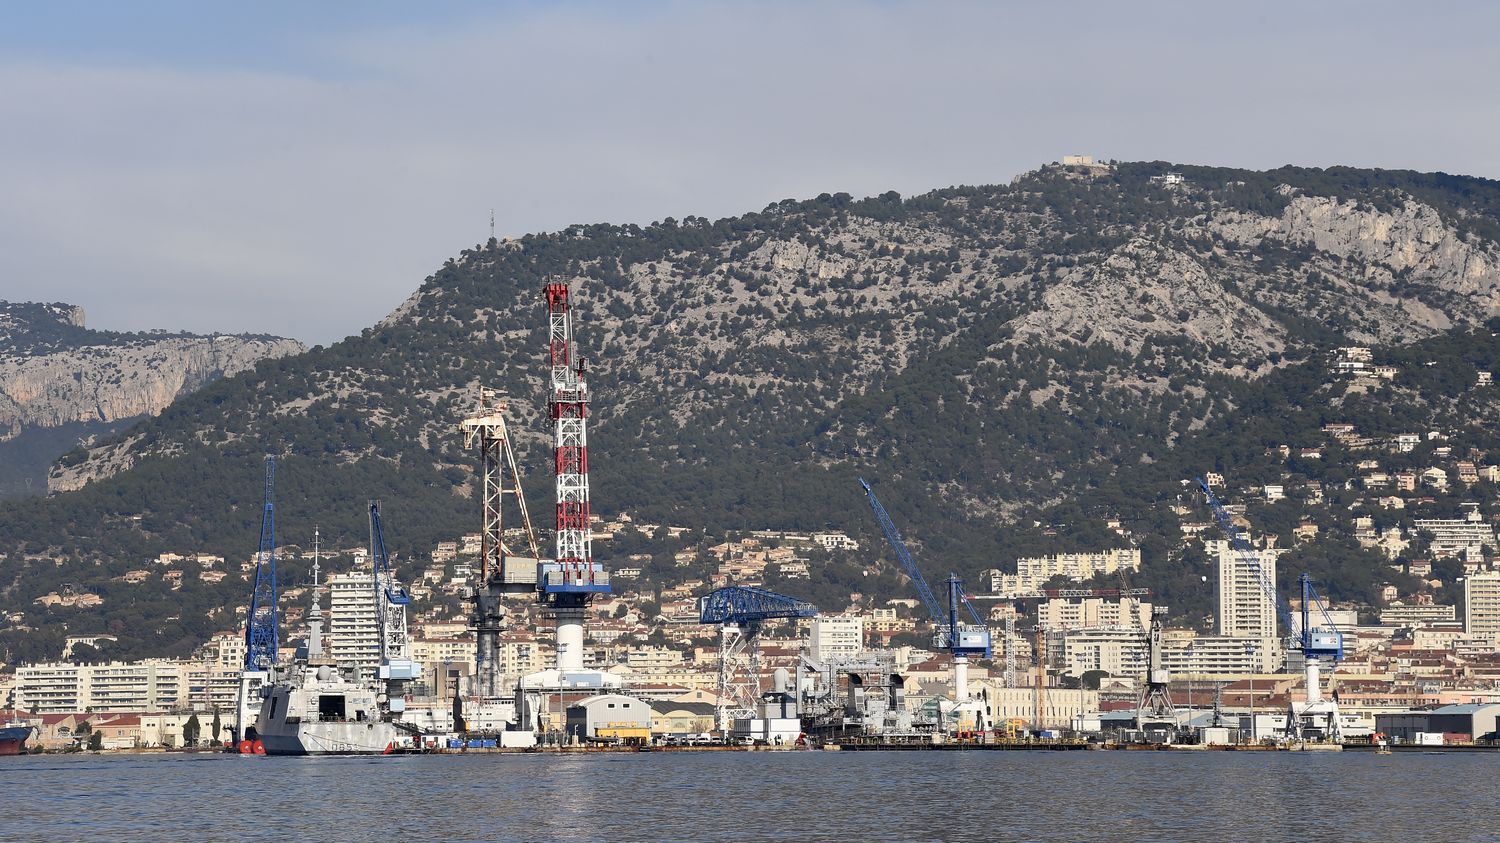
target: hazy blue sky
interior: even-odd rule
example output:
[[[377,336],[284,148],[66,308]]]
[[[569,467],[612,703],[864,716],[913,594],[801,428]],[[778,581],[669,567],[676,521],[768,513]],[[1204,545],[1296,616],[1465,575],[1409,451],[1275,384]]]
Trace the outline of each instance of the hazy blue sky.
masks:
[[[1254,167],[1347,164],[1500,176],[1499,5],[1487,3],[746,3],[609,3],[49,2],[0,8],[0,298],[79,303],[97,328],[272,332],[323,343],[356,332],[391,310],[446,258],[487,238],[491,207],[502,236],[595,221],[644,223],[667,216],[725,216],[827,191],[913,193],[951,184],[1001,182],[1065,153]]]

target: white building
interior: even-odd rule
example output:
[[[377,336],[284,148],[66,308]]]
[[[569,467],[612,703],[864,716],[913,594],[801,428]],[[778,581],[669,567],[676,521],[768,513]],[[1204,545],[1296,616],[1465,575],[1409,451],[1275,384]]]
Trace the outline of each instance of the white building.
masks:
[[[1263,549],[1244,554],[1238,553],[1224,540],[1205,542],[1207,552],[1218,560],[1216,581],[1217,633],[1220,637],[1257,640],[1263,652],[1276,649],[1277,618],[1274,594],[1277,560],[1283,550],[1274,548]]]
[[[1008,688],[991,681],[978,681],[972,687],[973,697],[984,705],[987,722],[1003,727],[1007,721],[1018,721],[1027,727],[1036,724],[1045,729],[1070,729],[1074,720],[1085,712],[1096,711],[1099,706],[1099,693],[1095,691],[1055,688],[1047,688],[1042,696],[1040,717],[1037,710],[1038,698],[1032,687]]]
[[[1492,649],[1500,649],[1500,571],[1487,571],[1470,575],[1465,580],[1465,632],[1472,636],[1487,638]]]
[[[1109,599],[1101,597],[1051,597],[1037,605],[1037,620],[1046,630],[1063,630],[1093,628],[1121,628],[1139,631],[1149,628],[1152,612],[1152,604],[1126,598]]]
[[[835,549],[852,550],[857,550],[859,546],[857,541],[843,533],[837,532],[833,533],[821,533],[813,534],[812,538],[813,542],[830,551]]]
[[[1065,630],[1062,635],[1061,647],[1065,673],[1078,678],[1089,671],[1103,671],[1114,677],[1142,677],[1147,670],[1148,648],[1145,633],[1138,629],[1110,627],[1106,628],[1081,628]]]
[[[1061,576],[1075,582],[1082,582],[1099,575],[1112,574],[1119,570],[1138,571],[1142,562],[1139,548],[1118,548],[1099,552],[1067,553],[1041,557],[1023,558],[1017,560],[1017,571],[1015,575],[1004,574],[997,569],[989,571],[990,591],[1000,594],[1028,594],[1036,592],[1051,578]]]
[[[1379,621],[1382,626],[1393,626],[1397,627],[1421,625],[1431,623],[1456,620],[1456,609],[1453,605],[1439,604],[1411,604],[1393,603],[1383,608],[1379,616]]]
[[[184,663],[171,660],[148,660],[140,662],[112,662],[101,664],[50,663],[18,667],[14,691],[15,707],[20,710],[37,713],[162,711],[186,707],[188,700],[187,672]]]
[[[327,580],[330,598],[328,645],[332,658],[338,663],[358,666],[364,676],[373,676],[379,665],[380,657],[380,641],[375,588],[372,570],[357,570],[352,572],[332,575]]]
[[[1280,669],[1282,660],[1282,649],[1279,641],[1256,638],[1216,636],[1196,636],[1188,639],[1168,642],[1163,649],[1163,663],[1175,679],[1189,676],[1242,675],[1254,673],[1273,673]]]
[[[1416,532],[1427,531],[1434,535],[1429,551],[1435,555],[1448,556],[1462,553],[1473,547],[1496,546],[1496,537],[1494,529],[1486,523],[1478,510],[1474,508],[1462,519],[1414,519],[1413,528]]]
[[[859,615],[840,615],[834,616],[818,615],[812,619],[809,641],[809,652],[811,657],[820,661],[832,657],[857,655],[864,650],[864,619]]]

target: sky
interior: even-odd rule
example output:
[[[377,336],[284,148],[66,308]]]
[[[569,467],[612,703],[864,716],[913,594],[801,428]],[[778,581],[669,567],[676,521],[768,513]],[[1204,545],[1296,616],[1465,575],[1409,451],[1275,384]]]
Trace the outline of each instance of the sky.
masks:
[[[96,329],[272,333],[324,345],[369,326],[396,307],[448,258],[489,238],[491,209],[501,237],[591,222],[647,223],[670,216],[726,217],[825,192],[916,194],[948,185],[998,183],[1067,154],[1257,168],[1346,164],[1500,177],[1500,54],[1490,39],[1500,28],[1500,4],[1433,2],[1210,3],[712,2],[132,2],[55,0],[0,5],[0,300],[77,303]]]

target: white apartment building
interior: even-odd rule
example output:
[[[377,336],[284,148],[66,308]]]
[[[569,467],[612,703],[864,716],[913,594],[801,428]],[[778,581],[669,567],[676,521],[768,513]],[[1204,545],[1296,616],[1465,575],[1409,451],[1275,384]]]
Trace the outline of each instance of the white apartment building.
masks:
[[[1192,638],[1168,643],[1163,648],[1163,664],[1176,679],[1186,676],[1241,675],[1253,673],[1270,673],[1278,671],[1282,659],[1281,646],[1279,641],[1245,637],[1197,636]]]
[[[812,658],[822,660],[831,657],[858,655],[864,648],[864,621],[861,616],[853,615],[826,616],[821,614],[813,618],[809,638],[809,651]]]
[[[1116,627],[1104,628],[1079,628],[1066,630],[1062,635],[1061,644],[1064,672],[1077,678],[1090,671],[1103,671],[1114,677],[1142,677],[1147,670],[1148,648],[1145,633],[1139,630]],[[1049,647],[1058,646],[1049,641]]]
[[[190,663],[185,665],[188,701],[188,707],[196,711],[218,711],[223,713],[223,722],[233,725],[236,716],[240,674],[243,666],[241,658],[241,664],[227,669],[216,664]]]
[[[1017,559],[1017,574],[1005,574],[996,569],[989,571],[990,591],[1000,594],[1024,594],[1036,592],[1051,578],[1061,576],[1075,582],[1082,582],[1099,575],[1113,574],[1120,570],[1139,571],[1141,563],[1141,551],[1137,548],[1118,548],[1099,552],[1069,553]]]
[[[1273,593],[1277,561],[1283,550],[1274,548],[1262,549],[1243,555],[1237,552],[1224,539],[1204,543],[1209,555],[1217,558],[1216,600],[1217,608],[1217,632],[1220,637],[1258,640],[1263,651],[1276,648],[1277,628],[1277,613]]]
[[[1465,579],[1465,619],[1464,630],[1472,637],[1485,637],[1492,649],[1500,649],[1500,571],[1488,571],[1472,574]]]
[[[1091,628],[1123,628],[1142,630],[1149,628],[1152,612],[1152,604],[1124,598],[1109,599],[1101,597],[1057,597],[1041,601],[1037,607],[1037,620],[1046,630],[1065,630]]]
[[[1456,607],[1444,604],[1410,604],[1393,603],[1383,608],[1379,616],[1379,621],[1382,626],[1404,626],[1456,620]]]
[[[204,646],[196,654],[197,658],[203,661],[211,662],[224,669],[238,671],[244,668],[247,652],[244,630],[215,633]]]
[[[141,662],[112,662],[101,664],[50,663],[18,667],[14,691],[15,707],[20,710],[37,713],[165,711],[185,707],[188,703],[187,671],[184,663],[170,660],[149,660]]]
[[[331,575],[327,580],[330,598],[328,645],[332,658],[338,663],[356,665],[364,676],[373,676],[379,666],[380,654],[379,628],[373,570],[356,570],[351,572]]]
[[[1456,555],[1474,547],[1494,546],[1496,542],[1495,530],[1484,521],[1478,510],[1474,509],[1466,517],[1459,519],[1414,519],[1413,528],[1415,532],[1428,531],[1434,535],[1429,551],[1438,556]]]

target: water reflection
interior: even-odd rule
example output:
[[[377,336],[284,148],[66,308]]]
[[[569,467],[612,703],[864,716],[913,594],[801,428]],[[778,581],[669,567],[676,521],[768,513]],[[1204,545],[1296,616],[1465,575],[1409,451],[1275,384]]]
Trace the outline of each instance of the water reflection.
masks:
[[[0,788],[12,797],[0,840],[388,840],[406,837],[434,840],[1098,840],[1492,839],[1490,822],[1499,803],[1491,783],[1500,768],[1500,754],[1234,753],[1079,752],[1075,753],[659,753],[644,754],[459,756],[298,759],[209,755],[39,756],[0,759]]]

